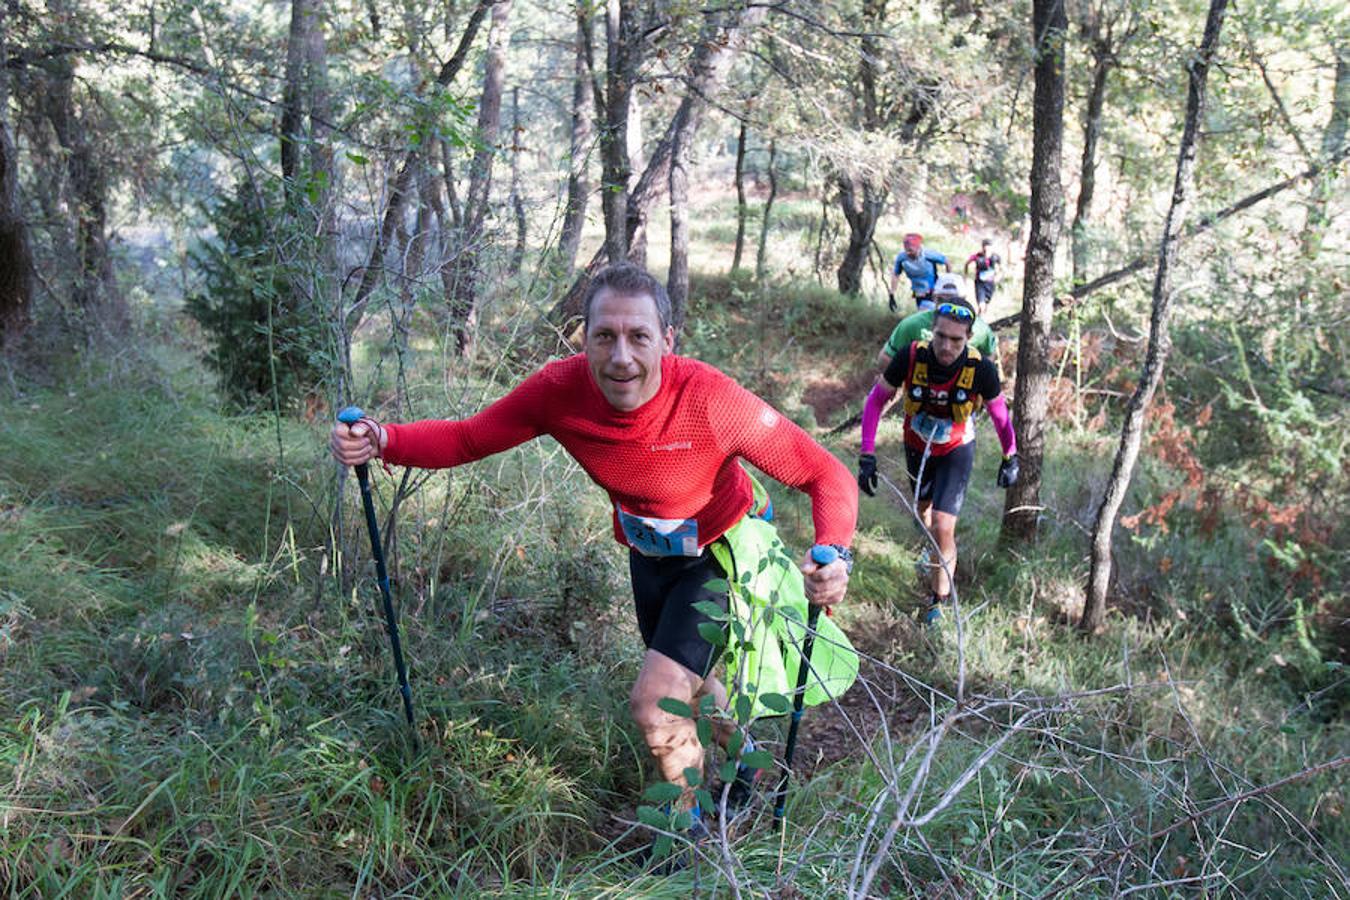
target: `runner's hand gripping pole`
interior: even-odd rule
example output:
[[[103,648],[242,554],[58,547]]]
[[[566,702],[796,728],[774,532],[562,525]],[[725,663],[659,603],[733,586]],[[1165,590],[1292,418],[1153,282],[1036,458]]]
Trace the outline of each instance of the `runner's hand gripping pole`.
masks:
[[[396,615],[393,607],[390,586],[369,481],[367,463],[354,466],[357,476],[379,584],[383,602],[383,608],[405,712],[409,725],[414,727],[414,740],[416,740],[415,722],[410,685],[402,651]],[[350,426],[363,419],[364,413],[359,407],[351,406],[340,411],[337,420]]]
[[[776,825],[781,828],[784,821],[788,786],[804,702],[807,678],[811,667],[811,657],[814,644],[816,628],[822,607],[811,603],[808,610],[807,630],[803,641],[791,716],[784,753],[784,771],[777,790],[774,808],[774,817]],[[838,557],[838,553],[833,546],[817,545],[811,549],[811,558],[817,565],[824,566],[834,562]]]

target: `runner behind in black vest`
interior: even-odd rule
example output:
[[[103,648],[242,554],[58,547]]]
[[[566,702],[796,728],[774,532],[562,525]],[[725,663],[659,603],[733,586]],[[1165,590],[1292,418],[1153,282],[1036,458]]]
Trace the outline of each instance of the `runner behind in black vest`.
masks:
[[[891,397],[903,386],[905,452],[911,485],[916,491],[918,516],[937,543],[943,562],[932,568],[926,622],[935,625],[941,617],[943,604],[949,601],[957,556],[955,528],[974,461],[974,413],[987,408],[1005,454],[996,479],[1000,488],[1014,485],[1018,476],[1016,441],[995,364],[968,346],[975,315],[969,304],[961,299],[937,305],[931,342],[914,341],[905,352],[895,355],[869,395],[863,411],[859,487],[872,496],[877,485],[875,437],[880,414]]]

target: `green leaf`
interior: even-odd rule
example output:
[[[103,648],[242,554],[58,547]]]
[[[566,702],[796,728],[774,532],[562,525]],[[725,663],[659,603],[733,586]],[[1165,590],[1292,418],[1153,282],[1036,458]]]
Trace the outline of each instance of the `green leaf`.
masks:
[[[713,810],[716,806],[712,794],[706,789],[699,788],[695,793],[695,797],[702,810]]]
[[[670,853],[673,846],[673,838],[667,834],[659,834],[653,842],[651,852],[651,858],[655,860],[662,859]]]
[[[643,793],[643,798],[657,804],[669,803],[677,799],[683,791],[679,786],[670,782],[660,782],[650,785]]]
[[[698,625],[698,632],[702,638],[714,647],[721,647],[726,645],[727,641],[726,635],[724,630],[720,625],[710,622],[700,622]]]
[[[346,153],[347,158],[352,162],[358,165],[365,165],[369,162],[365,156],[350,152]]]
[[[754,769],[767,769],[773,766],[773,755],[767,751],[761,750],[756,750],[745,754],[740,761],[748,767]]]
[[[776,713],[785,713],[789,711],[791,707],[791,703],[785,695],[778,693],[766,693],[759,696],[760,702],[766,707]]]
[[[693,712],[690,706],[684,702],[672,697],[663,697],[658,700],[658,707],[667,713],[685,718],[693,718]]]
[[[703,716],[711,716],[715,714],[716,710],[716,700],[712,694],[704,694],[699,701],[699,713]]]
[[[673,825],[675,830],[683,832],[689,829],[692,824],[692,814],[690,810],[682,810],[675,815]]]
[[[729,738],[726,751],[729,758],[734,759],[738,756],[744,743],[744,736],[741,732],[737,731]]]
[[[750,697],[743,694],[736,698],[735,704],[737,721],[744,725],[749,723],[752,715],[752,702]]]
[[[697,787],[702,782],[702,775],[700,767],[687,767],[682,771],[688,785],[692,787]]]
[[[724,621],[729,618],[727,612],[723,610],[721,606],[712,601],[706,600],[702,600],[693,604],[694,609],[709,619],[716,622]]]
[[[711,579],[703,584],[704,589],[711,593],[724,594],[728,593],[730,589],[730,583],[725,579]],[[700,603],[711,603],[711,601],[700,601]],[[699,608],[699,604],[695,604],[695,608]]]
[[[719,767],[719,777],[724,782],[731,782],[735,777],[737,769],[737,762],[734,760],[728,760]]]
[[[670,819],[668,815],[655,807],[643,805],[637,808],[637,817],[639,822],[650,827],[665,830],[669,828]]]
[[[705,747],[711,746],[713,742],[713,731],[711,719],[705,718],[699,718],[696,722],[696,732],[701,745]]]

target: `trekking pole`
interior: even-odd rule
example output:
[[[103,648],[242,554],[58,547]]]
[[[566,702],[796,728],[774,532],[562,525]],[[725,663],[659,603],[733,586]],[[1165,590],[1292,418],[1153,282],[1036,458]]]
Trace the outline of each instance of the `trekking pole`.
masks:
[[[806,633],[802,645],[802,659],[799,667],[791,717],[784,753],[784,772],[778,786],[774,809],[775,826],[781,828],[784,822],[787,792],[799,726],[803,711],[806,682],[809,671],[817,624],[822,606],[811,604],[809,608]],[[811,551],[812,560],[819,566],[827,565],[837,560],[838,552],[831,546],[817,545]]]
[[[387,631],[390,639],[404,709],[409,725],[413,727],[413,739],[417,740],[411,691],[402,651],[396,616],[393,606],[389,581],[369,481],[367,464],[363,463],[354,467],[358,480],[382,599]],[[337,420],[349,426],[364,418],[364,413],[359,407],[351,406],[340,411]]]

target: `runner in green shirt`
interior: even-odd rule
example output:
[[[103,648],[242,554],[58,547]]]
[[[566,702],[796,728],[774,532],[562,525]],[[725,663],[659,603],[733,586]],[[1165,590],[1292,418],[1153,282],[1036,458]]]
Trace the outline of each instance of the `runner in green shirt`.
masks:
[[[912,342],[932,340],[935,315],[934,310],[930,309],[909,315],[898,323],[878,355],[878,364],[884,370],[893,357],[909,347]],[[982,318],[977,317],[974,323],[969,345],[997,364],[997,337]],[[969,305],[964,296],[964,279],[959,275],[949,273],[940,276],[934,286],[933,295],[936,302],[962,301]]]

